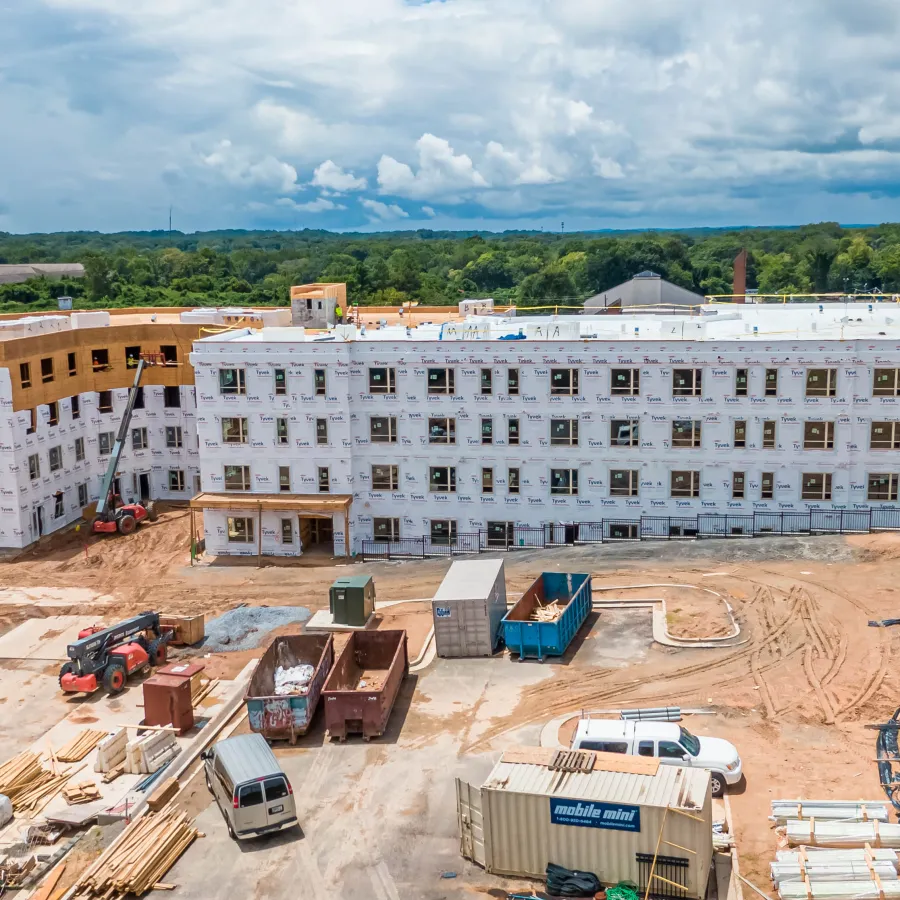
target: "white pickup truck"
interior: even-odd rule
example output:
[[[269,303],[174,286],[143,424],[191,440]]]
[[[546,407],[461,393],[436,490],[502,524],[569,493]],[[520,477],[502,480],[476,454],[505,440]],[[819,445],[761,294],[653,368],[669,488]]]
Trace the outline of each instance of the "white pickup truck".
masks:
[[[580,720],[571,745],[572,749],[592,750],[660,758],[660,763],[703,768],[711,771],[711,788],[714,796],[722,796],[726,786],[738,783],[742,776],[742,762],[735,746],[724,739],[694,735],[678,724],[660,721],[641,721],[585,718]]]

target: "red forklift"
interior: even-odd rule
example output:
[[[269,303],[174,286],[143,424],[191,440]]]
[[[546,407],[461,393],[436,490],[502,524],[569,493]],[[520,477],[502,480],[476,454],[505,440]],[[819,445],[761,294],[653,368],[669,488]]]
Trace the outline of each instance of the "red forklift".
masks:
[[[146,521],[154,522],[157,518],[157,512],[152,500],[145,504],[136,502],[122,505],[121,498],[113,489],[117,469],[128,433],[144,367],[149,362],[142,356],[138,361],[133,385],[129,392],[128,400],[111,454],[109,465],[101,486],[100,497],[91,526],[92,533],[118,533],[126,535],[133,533],[139,523]]]
[[[125,687],[128,676],[153,666],[163,665],[167,657],[167,646],[174,634],[174,629],[161,629],[159,613],[146,612],[110,627],[94,626],[81,630],[77,641],[67,647],[68,660],[60,669],[59,683],[62,690],[71,693],[92,693],[102,684],[110,695],[121,693]]]

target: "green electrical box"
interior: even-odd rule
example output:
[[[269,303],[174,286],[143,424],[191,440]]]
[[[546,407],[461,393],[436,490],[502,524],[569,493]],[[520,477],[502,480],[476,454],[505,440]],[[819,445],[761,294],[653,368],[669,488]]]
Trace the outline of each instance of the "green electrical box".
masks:
[[[333,622],[337,625],[364,626],[374,612],[375,594],[374,579],[370,576],[348,576],[337,579],[330,588],[330,611],[333,617]]]

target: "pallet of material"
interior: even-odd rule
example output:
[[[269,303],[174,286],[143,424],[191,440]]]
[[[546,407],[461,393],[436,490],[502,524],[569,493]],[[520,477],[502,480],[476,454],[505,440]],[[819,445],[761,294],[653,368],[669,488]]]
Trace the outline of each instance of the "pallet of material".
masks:
[[[97,785],[91,781],[84,781],[77,784],[67,786],[63,788],[62,795],[66,802],[70,805],[92,802],[101,798],[101,794]]]
[[[109,735],[107,731],[84,729],[74,738],[53,754],[56,760],[66,763],[80,762],[85,757]]]
[[[94,767],[94,771],[102,773],[110,773],[120,765],[124,765],[128,740],[128,729],[122,728],[99,741],[97,758]]]
[[[160,615],[160,624],[163,629],[172,628],[174,632],[174,636],[171,642],[175,644],[184,644],[191,645],[196,644],[203,640],[205,633],[205,615],[191,616]]]
[[[900,824],[882,823],[876,821],[860,822],[822,821],[810,820],[788,820],[786,824],[786,834],[789,846],[794,847],[802,845],[810,847],[820,847],[840,849],[860,848],[868,844],[876,848],[900,849]]]
[[[164,876],[181,855],[200,834],[186,814],[172,810],[144,815],[131,823],[123,833],[120,839],[111,845],[82,875],[74,887],[73,897],[79,900],[120,900],[130,893],[140,896],[162,882]]]
[[[132,774],[151,774],[157,771],[177,756],[180,751],[175,739],[175,733],[170,730],[159,730],[132,740],[126,745],[125,764],[126,771]]]

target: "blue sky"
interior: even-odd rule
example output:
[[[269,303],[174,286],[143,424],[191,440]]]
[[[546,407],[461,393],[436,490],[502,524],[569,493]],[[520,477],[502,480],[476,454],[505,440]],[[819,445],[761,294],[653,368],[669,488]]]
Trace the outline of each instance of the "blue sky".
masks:
[[[900,3],[889,0],[512,0],[0,0],[0,230],[21,232],[90,229],[109,231],[166,227],[169,205],[180,230],[271,227],[367,230],[433,228],[618,228],[896,221],[900,179]]]

